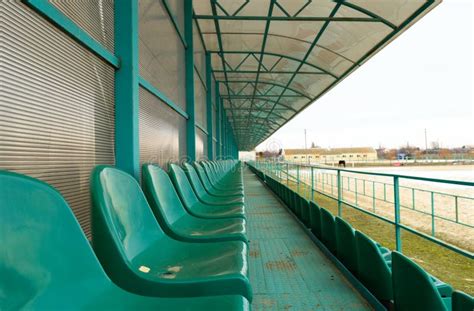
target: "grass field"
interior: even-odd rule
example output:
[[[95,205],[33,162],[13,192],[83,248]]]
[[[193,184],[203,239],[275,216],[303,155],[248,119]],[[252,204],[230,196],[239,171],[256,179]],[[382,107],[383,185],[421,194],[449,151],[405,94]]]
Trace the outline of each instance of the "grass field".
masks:
[[[410,257],[428,272],[442,280],[452,285],[454,289],[460,290],[474,296],[474,261],[416,235],[402,229],[402,249],[404,254]],[[342,205],[342,216],[356,229],[368,235],[381,244],[391,249],[395,249],[395,229],[393,225],[359,211],[349,206]],[[314,199],[317,204],[327,209],[337,216],[337,201],[319,193],[315,192]],[[310,191],[309,187],[300,184],[300,193],[309,199]],[[290,187],[296,190],[296,184],[292,183]]]

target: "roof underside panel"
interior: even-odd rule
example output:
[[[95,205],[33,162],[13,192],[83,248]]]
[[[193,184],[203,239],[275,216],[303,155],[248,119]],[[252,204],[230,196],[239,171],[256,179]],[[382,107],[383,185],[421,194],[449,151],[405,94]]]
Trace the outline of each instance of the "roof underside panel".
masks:
[[[210,53],[214,77],[218,82],[223,104],[235,135],[239,150],[250,150],[268,137],[306,107],[343,79],[440,2],[421,0],[394,0],[388,1],[360,0],[193,0],[194,16],[199,25],[206,50]]]

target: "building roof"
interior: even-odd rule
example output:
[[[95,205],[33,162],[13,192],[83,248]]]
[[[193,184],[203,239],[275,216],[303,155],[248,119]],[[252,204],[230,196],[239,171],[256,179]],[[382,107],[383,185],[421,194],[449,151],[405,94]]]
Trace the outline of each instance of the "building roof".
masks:
[[[397,0],[383,1],[329,0],[307,1],[281,0],[229,1],[193,0],[194,16],[201,31],[204,50],[210,54],[214,78],[219,84],[218,92],[222,99],[225,111],[240,150],[251,150],[354,71],[438,4],[441,0]],[[198,40],[195,45],[201,45]]]
[[[317,155],[335,155],[339,154],[362,153],[376,153],[375,149],[371,147],[353,147],[349,148],[333,148],[329,149],[319,148],[297,149],[285,149],[284,152],[285,155],[308,154]]]

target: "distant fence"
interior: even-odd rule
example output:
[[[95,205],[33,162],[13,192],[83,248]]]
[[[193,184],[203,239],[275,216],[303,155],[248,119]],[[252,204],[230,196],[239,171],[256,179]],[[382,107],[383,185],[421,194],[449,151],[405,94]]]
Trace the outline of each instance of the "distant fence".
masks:
[[[470,155],[466,155],[465,157],[434,158],[424,158],[396,159],[375,159],[353,158],[349,158],[343,159],[339,158],[329,159],[287,159],[286,162],[298,164],[313,165],[324,165],[337,166],[339,161],[340,160],[344,160],[347,166],[355,166],[386,165],[390,166],[399,165],[424,164],[434,164],[432,165],[449,163],[452,164],[474,164],[474,156]]]
[[[338,216],[342,214],[342,205],[348,206],[367,214],[394,225],[396,249],[402,250],[402,240],[400,229],[406,230],[467,257],[474,258],[473,253],[440,239],[437,229],[437,224],[442,220],[442,231],[450,230],[449,223],[455,225],[458,234],[467,234],[472,237],[474,233],[474,182],[449,180],[381,173],[357,171],[339,168],[306,165],[277,161],[258,161],[251,164],[266,174],[274,176],[283,183],[296,185],[299,191],[307,191],[307,197],[314,199],[314,194],[318,193],[336,201],[338,205]],[[430,220],[429,229],[418,227],[417,215],[422,215]],[[453,191],[438,191],[434,185],[443,188],[453,189]],[[454,192],[460,189],[469,195]],[[403,221],[400,219],[403,213]]]

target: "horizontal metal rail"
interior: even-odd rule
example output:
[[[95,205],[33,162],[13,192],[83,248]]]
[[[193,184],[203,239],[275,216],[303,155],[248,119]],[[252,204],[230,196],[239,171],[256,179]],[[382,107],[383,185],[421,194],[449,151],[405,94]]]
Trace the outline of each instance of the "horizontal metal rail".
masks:
[[[250,162],[249,164],[271,177],[277,179],[284,184],[294,183],[297,191],[300,192],[302,185],[311,191],[309,198],[314,201],[314,192],[333,200],[337,201],[339,207],[344,205],[389,224],[395,226],[395,241],[397,250],[402,251],[402,240],[401,229],[405,230],[422,238],[470,259],[474,259],[474,254],[468,251],[439,239],[434,236],[434,218],[433,197],[435,193],[446,195],[450,195],[443,192],[432,191],[423,189],[418,190],[431,193],[432,206],[431,213],[422,212],[432,217],[432,235],[417,230],[400,222],[400,209],[405,208],[414,209],[400,205],[400,189],[411,188],[399,185],[399,179],[406,179],[474,187],[474,182],[451,180],[395,174],[379,173],[363,171],[357,171],[339,168],[325,167],[300,164],[296,164],[285,162]],[[393,184],[377,182],[379,183],[389,185],[394,188],[394,200],[385,202],[393,204],[394,210],[394,220],[388,218],[366,209],[360,207],[357,203],[351,202],[343,198],[343,192],[339,190],[336,185],[341,185],[341,190],[344,189],[342,172],[357,174],[388,177],[394,180]],[[325,174],[337,177],[337,184],[335,185],[331,176],[331,182],[326,179],[321,178],[321,190],[318,190],[318,185],[314,183],[314,169],[335,171],[337,174]],[[303,168],[311,172],[311,181],[301,178],[301,172]],[[331,187],[329,193],[324,190],[324,185],[328,185]],[[473,229],[472,225],[456,222],[459,224]],[[338,189],[338,196],[334,196],[334,192],[333,188]],[[460,198],[474,199],[466,196],[456,196]],[[342,209],[338,208],[338,215],[342,217],[341,210]],[[438,218],[451,221],[453,220],[444,219],[440,216],[436,216]],[[423,211],[415,210],[418,213]],[[290,171],[294,171],[293,175]],[[356,189],[351,192],[358,191]]]

